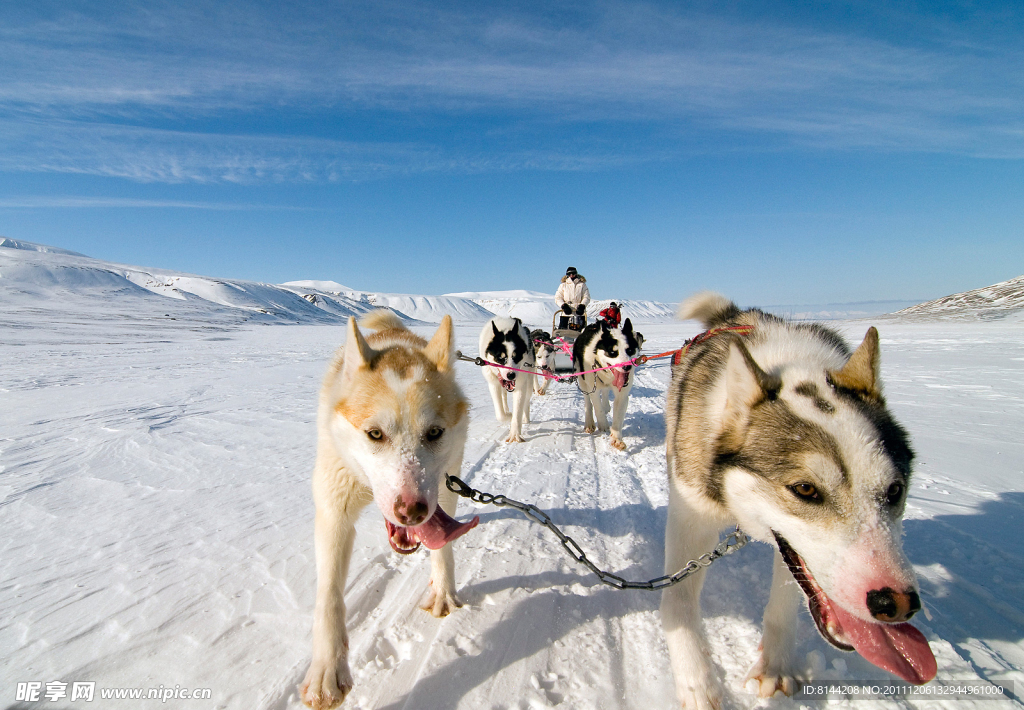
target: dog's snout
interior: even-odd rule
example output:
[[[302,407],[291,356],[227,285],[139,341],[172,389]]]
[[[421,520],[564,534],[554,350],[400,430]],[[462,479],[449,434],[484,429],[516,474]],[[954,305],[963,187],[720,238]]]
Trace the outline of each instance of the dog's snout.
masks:
[[[425,521],[428,509],[428,505],[425,501],[419,500],[408,502],[400,495],[396,498],[393,509],[396,518],[402,525],[409,526],[417,526]]]
[[[897,592],[889,587],[868,591],[866,601],[868,609],[872,616],[879,621],[896,623],[908,621],[921,607],[920,598],[916,591]]]

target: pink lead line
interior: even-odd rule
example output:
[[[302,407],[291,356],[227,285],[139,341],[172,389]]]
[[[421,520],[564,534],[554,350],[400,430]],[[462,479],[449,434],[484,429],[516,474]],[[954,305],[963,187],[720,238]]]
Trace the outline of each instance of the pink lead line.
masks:
[[[571,375],[560,376],[540,370],[526,370],[491,362],[480,357],[472,358],[463,355],[461,351],[457,351],[456,356],[461,360],[474,363],[480,366],[487,366],[519,372],[527,374],[533,374],[558,381],[562,381],[569,380],[578,376],[606,370],[638,365],[640,360],[646,362],[646,358],[633,358],[625,362],[585,371],[579,372],[575,372]]]
[[[571,355],[573,354],[573,349],[568,342],[559,336],[554,337],[559,341],[561,349],[564,353]],[[540,341],[534,341],[537,342],[542,342]]]

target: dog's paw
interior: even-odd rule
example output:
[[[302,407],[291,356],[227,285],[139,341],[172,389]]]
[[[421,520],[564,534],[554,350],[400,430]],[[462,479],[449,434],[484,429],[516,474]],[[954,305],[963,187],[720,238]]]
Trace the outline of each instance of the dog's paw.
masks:
[[[597,431],[596,427],[592,425],[588,425],[590,426],[585,426],[584,431],[585,433],[590,434],[595,433],[595,431]]]
[[[524,438],[520,435],[512,435],[510,434],[508,438],[504,441],[507,443],[524,443]]]
[[[434,617],[441,618],[446,617],[456,609],[463,605],[462,601],[451,591],[436,592],[432,581],[428,588],[427,594],[420,608],[431,613]]]
[[[745,679],[745,687],[752,692],[756,692],[760,698],[769,698],[781,691],[785,696],[792,696],[799,687],[799,683],[792,673],[787,670],[778,668],[772,668],[770,662],[762,655],[750,670]]]
[[[627,447],[626,445],[620,438],[612,437],[610,441],[611,446],[620,451],[625,451]]]
[[[342,659],[335,667],[329,663],[314,661],[311,665],[302,684],[299,689],[301,698],[304,704],[316,710],[328,710],[341,704],[353,687],[353,679],[347,661]]]
[[[696,684],[685,689],[677,688],[677,692],[682,706],[685,710],[721,710],[722,706],[723,692],[720,684],[716,682],[710,682],[706,684]]]

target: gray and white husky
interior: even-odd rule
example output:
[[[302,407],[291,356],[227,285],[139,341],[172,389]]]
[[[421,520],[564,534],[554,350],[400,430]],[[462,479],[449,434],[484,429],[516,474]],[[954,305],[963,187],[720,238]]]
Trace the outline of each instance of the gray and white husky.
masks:
[[[725,331],[694,343],[673,367],[666,407],[668,473],[670,494],[666,542],[666,569],[670,574],[715,546],[721,529],[738,524],[748,535],[775,547],[773,581],[765,615],[760,657],[749,672],[763,698],[796,690],[793,651],[801,590],[819,632],[833,647],[858,652],[869,661],[916,685],[934,678],[937,664],[924,636],[907,622],[921,607],[915,575],[901,548],[901,527],[913,457],[906,433],[887,410],[879,377],[879,339],[874,327],[852,353],[840,335],[818,324],[793,324],[756,310],[742,311],[719,294],[701,293],[682,303],[679,316],[699,319],[707,329],[749,326],[748,334]],[[678,698],[688,710],[720,708],[723,688],[709,660],[699,603],[703,571],[664,591],[661,608]]]
[[[621,451],[626,449],[621,432],[635,373],[631,360],[638,355],[643,338],[634,333],[631,321],[627,318],[620,329],[611,327],[602,319],[587,326],[576,339],[573,346],[573,361],[575,372],[582,372],[617,365],[616,367],[578,376],[579,387],[584,394],[585,406],[585,431],[591,434],[595,431],[610,431],[610,444]],[[607,419],[609,409],[610,392],[615,389],[612,420],[610,428]]]
[[[485,324],[479,338],[479,353],[481,358],[498,366],[483,366],[482,371],[490,391],[498,422],[511,421],[510,431],[506,443],[523,442],[522,432],[524,423],[529,422],[530,399],[533,392],[536,377],[532,372],[535,365],[535,351],[530,332],[519,318],[494,317]],[[508,406],[506,392],[513,395],[512,410]]]

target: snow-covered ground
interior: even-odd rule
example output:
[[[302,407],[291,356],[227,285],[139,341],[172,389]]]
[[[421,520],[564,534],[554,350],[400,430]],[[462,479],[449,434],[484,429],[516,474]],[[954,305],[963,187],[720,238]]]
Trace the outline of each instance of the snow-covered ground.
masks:
[[[0,263],[0,298],[0,708],[162,707],[299,709],[296,689],[308,665],[315,583],[311,494],[316,391],[327,360],[345,336],[341,326],[268,324],[226,315],[225,307],[185,300],[190,312],[127,308],[110,293],[69,309],[59,283],[32,291],[11,287],[12,270]],[[742,678],[755,657],[770,577],[771,550],[756,543],[713,566],[703,601],[713,655],[727,682],[726,708],[1020,707],[1024,682],[1024,332],[1018,323],[881,323],[883,370],[890,405],[911,433],[918,456],[905,527],[907,552],[919,572],[930,618],[914,619],[933,645],[941,680],[1016,682],[1016,699],[989,700],[777,698],[763,702],[743,689]],[[419,710],[676,708],[655,593],[607,588],[567,558],[552,535],[510,510],[463,503],[458,518],[480,514],[481,525],[455,543],[458,587],[467,606],[441,620],[416,608],[430,571],[424,551],[404,558],[390,551],[380,515],[371,505],[361,519],[346,596],[356,688],[344,707]],[[495,422],[486,386],[475,365],[460,363],[459,378],[472,403],[472,422],[462,475],[474,487],[538,504],[600,565],[635,580],[661,574],[666,499],[663,406],[668,367],[649,365],[639,371],[624,429],[627,453],[582,432],[582,395],[566,383],[535,399],[525,444],[503,444],[506,427]],[[888,680],[887,673],[823,643],[803,614],[798,661],[806,678],[848,680]],[[16,702],[17,683],[34,682],[96,682],[95,702]],[[102,688],[210,688],[212,701],[101,701]],[[673,348],[700,329],[693,323],[640,322],[649,354]],[[481,324],[477,321],[457,325],[459,346],[471,353]],[[852,321],[833,324],[858,341],[869,323]]]

